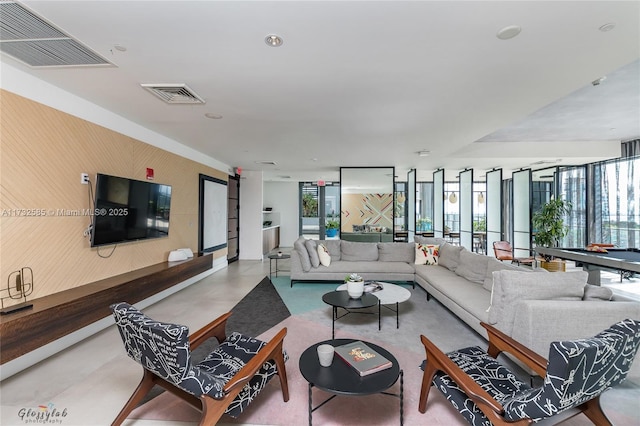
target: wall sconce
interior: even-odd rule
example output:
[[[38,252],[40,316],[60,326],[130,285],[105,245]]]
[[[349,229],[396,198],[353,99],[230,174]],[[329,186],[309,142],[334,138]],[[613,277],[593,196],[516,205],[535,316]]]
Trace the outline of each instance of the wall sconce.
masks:
[[[457,196],[454,191],[449,196],[449,202],[453,204],[455,204],[457,201]]]
[[[402,204],[405,202],[406,198],[404,194],[405,193],[399,193],[397,197],[397,201]]]
[[[477,200],[479,204],[483,204],[485,202],[485,198],[483,192],[480,192],[478,195]]]

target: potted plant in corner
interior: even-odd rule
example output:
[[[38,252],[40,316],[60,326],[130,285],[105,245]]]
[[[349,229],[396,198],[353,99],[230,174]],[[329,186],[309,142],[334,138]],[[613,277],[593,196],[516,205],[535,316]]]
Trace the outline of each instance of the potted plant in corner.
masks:
[[[565,216],[569,214],[572,207],[571,203],[559,198],[555,199],[553,198],[542,206],[541,210],[535,213],[532,218],[534,234],[534,241],[536,246],[549,247],[558,247],[563,239],[568,233],[568,229],[564,223]],[[555,271],[564,270],[564,262],[554,261],[552,256],[544,255],[544,261],[541,262],[541,266],[550,271]]]

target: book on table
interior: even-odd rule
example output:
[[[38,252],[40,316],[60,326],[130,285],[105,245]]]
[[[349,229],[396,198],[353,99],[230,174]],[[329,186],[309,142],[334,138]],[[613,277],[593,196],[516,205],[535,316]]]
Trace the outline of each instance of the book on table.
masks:
[[[347,344],[335,347],[335,353],[356,371],[361,376],[365,376],[380,371],[384,370],[392,366],[392,362],[374,350],[369,346],[361,341],[356,341]]]
[[[366,281],[364,285],[364,292],[366,293],[370,293],[379,291],[383,289],[383,284],[375,281]]]

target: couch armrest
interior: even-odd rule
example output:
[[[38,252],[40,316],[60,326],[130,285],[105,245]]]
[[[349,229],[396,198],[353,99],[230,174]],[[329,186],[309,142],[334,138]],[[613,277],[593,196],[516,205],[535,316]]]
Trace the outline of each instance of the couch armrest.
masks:
[[[545,358],[548,354],[550,343],[554,341],[575,339],[591,337],[618,322],[627,318],[640,319],[640,303],[636,302],[537,300],[524,300],[517,303],[517,312],[514,319],[513,330],[511,337]],[[499,324],[495,325],[500,328]]]
[[[296,278],[301,276],[304,272],[302,268],[302,265],[298,251],[294,247],[290,254],[291,258],[290,259],[290,272],[291,278],[295,279]]]

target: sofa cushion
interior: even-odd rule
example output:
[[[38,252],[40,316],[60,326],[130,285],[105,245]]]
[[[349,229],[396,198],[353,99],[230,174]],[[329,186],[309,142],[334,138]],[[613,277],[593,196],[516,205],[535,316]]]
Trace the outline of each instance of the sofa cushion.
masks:
[[[303,271],[306,272],[310,271],[311,267],[311,263],[310,261],[308,252],[305,244],[306,240],[304,237],[300,236],[294,243],[294,249],[296,249],[299,255]]]
[[[494,281],[488,320],[490,324],[502,324],[498,327],[507,334],[511,335],[518,302],[522,300],[582,300],[588,275],[586,271],[570,272],[542,273],[534,273],[518,271],[503,271],[495,271],[492,276]]]
[[[324,244],[318,244],[317,247],[318,254],[319,260],[321,265],[328,267],[330,265],[331,261],[331,257],[327,249]]]
[[[410,263],[413,263],[415,254],[414,251],[414,243],[395,243],[378,243],[378,261],[402,261]]]
[[[493,272],[501,270],[523,270],[515,265],[505,263],[491,257],[487,265],[487,269],[484,281],[483,282],[483,288],[488,291],[491,291],[493,287]]]
[[[324,245],[327,249],[331,257],[332,261],[335,261],[340,260],[341,256],[341,240],[337,239],[334,239],[330,240],[325,240],[323,243]]]
[[[341,260],[348,261],[378,261],[378,243],[363,243],[346,241],[342,241],[341,246]]]
[[[446,241],[444,238],[426,237],[415,235],[414,238],[414,242],[417,243],[424,244],[428,244],[441,245],[446,243]]]
[[[415,264],[424,265],[438,265],[439,249],[439,245],[415,243]]]
[[[316,241],[310,239],[305,241],[305,246],[307,250],[309,259],[312,267],[316,268],[320,265],[320,261],[318,255],[316,243]]]
[[[463,277],[472,282],[480,284],[484,284],[484,280],[486,276],[487,266],[488,262],[490,259],[488,256],[474,253],[464,248],[460,252],[460,262],[458,266],[455,270],[456,274]]]
[[[446,243],[439,246],[439,265],[443,266],[452,271],[455,271],[458,266],[460,262],[460,253],[463,247]]]
[[[612,300],[613,294],[612,290],[610,288],[587,284],[584,289],[584,293],[583,300],[603,300],[607,301]]]

